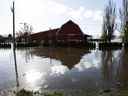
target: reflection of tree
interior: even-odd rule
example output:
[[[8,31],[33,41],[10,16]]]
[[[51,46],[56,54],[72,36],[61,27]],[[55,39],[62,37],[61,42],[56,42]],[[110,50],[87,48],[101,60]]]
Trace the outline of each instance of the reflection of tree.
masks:
[[[128,85],[128,49],[123,48],[121,51],[119,62],[119,68],[118,73],[119,71],[118,77],[119,81],[123,87],[127,87]]]
[[[101,58],[102,62],[101,60],[102,67],[102,71],[104,83],[105,86],[103,87],[110,87],[110,83],[112,79],[112,73],[113,69],[112,71],[113,67],[113,59],[112,61],[113,55],[111,50],[106,51],[106,50],[102,52]]]
[[[119,55],[117,72],[117,80],[116,84],[117,82],[116,86],[117,92],[119,95],[117,96],[122,96],[126,95],[127,96],[128,92],[128,49],[123,47]]]
[[[80,60],[83,55],[89,52],[90,51],[83,49],[85,48],[52,48],[54,47],[50,48],[50,51],[49,48],[37,48],[33,50],[32,54],[37,54],[35,55],[40,56],[47,57],[55,59],[62,61],[62,64],[66,65],[66,67],[67,65],[70,70],[75,64],[79,63]]]
[[[25,60],[27,64],[28,62],[31,58],[32,56],[31,52],[31,48],[25,48]]]

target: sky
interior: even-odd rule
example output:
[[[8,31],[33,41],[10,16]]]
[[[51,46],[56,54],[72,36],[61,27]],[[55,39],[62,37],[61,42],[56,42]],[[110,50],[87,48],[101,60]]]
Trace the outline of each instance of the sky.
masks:
[[[101,35],[102,27],[102,17],[103,19],[105,5],[107,4],[108,0],[15,0],[16,18],[16,31],[20,30],[20,26],[21,28],[22,24],[20,24],[25,22],[32,25],[33,27],[33,32],[37,32],[47,30],[61,27],[61,25],[65,23],[69,20],[71,20],[78,24],[84,33],[91,35],[95,36],[93,37],[98,37]],[[10,9],[12,4],[12,0],[0,0],[0,34],[3,35],[7,34],[12,33],[12,14]],[[120,0],[115,0],[117,4],[117,8],[119,6],[120,2]]]

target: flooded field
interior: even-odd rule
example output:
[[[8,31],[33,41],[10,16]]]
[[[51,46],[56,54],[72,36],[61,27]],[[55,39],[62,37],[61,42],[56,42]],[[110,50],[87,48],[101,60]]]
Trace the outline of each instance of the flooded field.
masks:
[[[64,48],[60,47],[56,48],[52,47],[43,47],[39,48],[35,48],[17,49],[16,52],[17,62],[18,78],[16,78],[15,67],[13,57],[13,51],[10,49],[0,49],[0,82],[0,88],[1,90],[6,89],[8,89],[16,87],[17,82],[19,82],[19,88],[23,88],[28,90],[55,91],[59,90],[63,92],[76,91],[76,92],[82,94],[86,94],[83,92],[89,92],[93,94],[98,93],[101,91],[107,92],[111,92],[112,91],[116,93],[120,93],[116,96],[123,96],[120,94],[127,94],[128,92],[127,88],[128,84],[128,74],[127,76],[128,64],[127,62],[128,58],[128,49],[121,48],[123,49],[119,50],[106,50],[102,51],[97,49],[98,50],[87,50],[84,48],[70,48],[72,47]],[[76,94],[72,96],[78,96]],[[94,96],[92,95],[86,95],[89,96]],[[101,95],[96,95],[99,96],[103,96]]]

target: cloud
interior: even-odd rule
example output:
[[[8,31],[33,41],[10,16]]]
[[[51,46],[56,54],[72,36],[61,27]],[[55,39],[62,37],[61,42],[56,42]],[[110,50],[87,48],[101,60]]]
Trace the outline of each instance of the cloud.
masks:
[[[68,7],[60,3],[58,3],[54,1],[48,1],[47,10],[49,12],[53,14],[59,15],[63,15],[64,14],[68,11]]]
[[[103,14],[101,10],[96,10],[94,13],[94,18],[93,16],[94,21],[102,21],[103,17]]]
[[[4,35],[10,33],[12,33],[12,25],[11,21],[12,23],[10,16],[0,16],[0,27],[1,25],[0,29],[0,33]]]
[[[100,59],[99,59],[99,56],[96,57],[94,52],[94,54],[91,54],[91,55],[89,54],[88,57],[87,56],[83,56],[82,59],[80,61],[77,65],[76,64],[74,68],[78,69],[78,71],[82,72],[81,71],[85,71],[85,69],[89,69],[89,68],[98,68],[100,63]],[[96,60],[91,61],[92,60],[92,58],[97,58]],[[90,61],[91,61],[91,62]]]
[[[51,67],[51,74],[49,75],[54,75],[58,76],[62,75],[66,74],[64,73],[70,70],[65,66],[59,65],[55,65]]]
[[[75,65],[75,69],[76,68],[80,71],[84,71],[84,70],[92,67],[92,64],[88,62],[83,62],[85,63]]]
[[[26,72],[25,77],[26,77],[26,81],[33,84],[39,80],[44,76],[45,76],[45,74],[40,72],[37,72],[39,71],[32,69],[34,70],[29,70],[31,71]]]
[[[85,9],[85,8],[81,6],[82,7],[80,7],[77,9],[75,9],[69,8],[69,10],[67,14],[68,16],[76,20],[82,20],[83,19],[83,15],[82,15]]]
[[[49,29],[49,27],[55,28],[59,27],[69,19],[71,19],[75,22],[79,24],[83,31],[85,31],[94,34],[93,29],[95,32],[95,29],[99,30],[100,29],[99,26],[101,25],[102,17],[102,11],[100,10],[94,10],[87,8],[86,8],[83,6],[76,7],[74,8],[70,6],[64,4],[63,0],[59,1],[60,0],[16,0],[16,28],[18,25],[18,23],[25,22],[29,23],[34,26],[34,31],[36,32]],[[11,29],[10,23],[12,23],[13,22],[8,23],[8,18],[7,16],[7,20],[3,21],[0,22],[0,25],[3,26],[0,30],[3,30],[8,33]],[[11,14],[9,18],[13,18],[11,16]],[[0,16],[1,20],[3,17],[1,18]],[[94,27],[97,26],[99,27]],[[6,28],[7,27],[9,28]]]
[[[93,11],[91,10],[86,10],[84,13],[84,17],[87,19],[91,19],[94,15],[93,16]]]
[[[102,16],[103,18],[102,11],[100,10],[92,10],[88,9],[90,10],[85,10],[84,15],[85,19],[89,19],[95,21],[102,21]]]
[[[66,4],[55,2],[57,1],[51,1],[49,0],[48,3],[47,7],[46,10],[47,8],[47,13],[52,15],[61,16],[66,18],[70,18],[76,20],[76,21],[80,21],[85,19],[89,19],[95,21],[101,21],[102,19],[102,11],[101,10],[97,10],[87,9],[85,11],[85,7],[81,6],[77,8],[72,8],[69,6],[64,5]]]

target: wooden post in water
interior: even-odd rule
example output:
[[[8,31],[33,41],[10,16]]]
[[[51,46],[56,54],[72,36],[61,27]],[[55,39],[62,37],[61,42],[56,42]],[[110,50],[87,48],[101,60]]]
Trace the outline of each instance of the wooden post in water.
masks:
[[[13,49],[14,61],[15,67],[16,79],[17,87],[19,87],[19,83],[18,76],[19,78],[18,74],[17,65],[16,56],[16,52],[15,51],[16,47],[15,34],[15,2],[13,0],[13,5],[11,9],[13,16]]]

